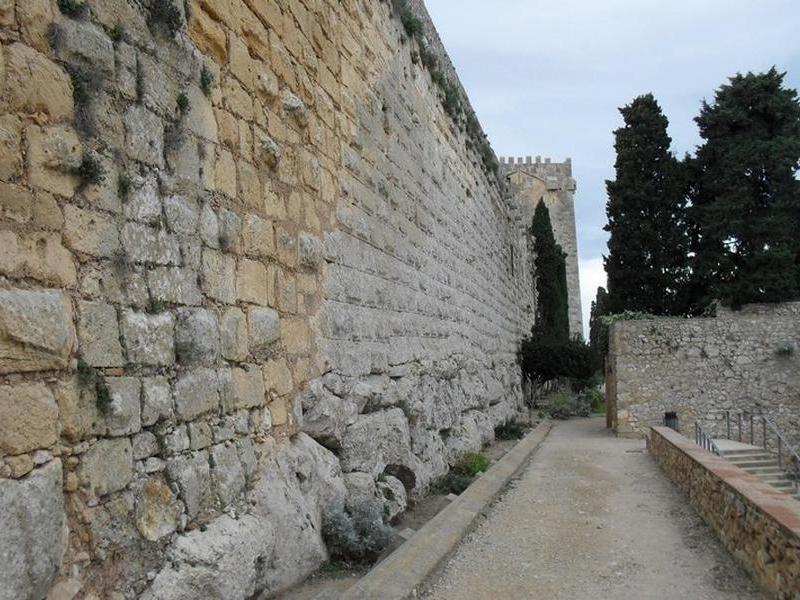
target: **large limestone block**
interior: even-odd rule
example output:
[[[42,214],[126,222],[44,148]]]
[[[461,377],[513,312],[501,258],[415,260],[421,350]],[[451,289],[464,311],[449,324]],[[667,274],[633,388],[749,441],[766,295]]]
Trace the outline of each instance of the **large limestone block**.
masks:
[[[253,355],[259,358],[268,358],[273,352],[275,342],[280,338],[279,321],[279,316],[276,310],[264,307],[249,307],[247,315],[250,351]]]
[[[266,393],[261,369],[258,365],[246,364],[243,368],[235,367],[228,370],[219,370],[221,402],[224,412],[231,412],[237,409],[258,407],[264,405]]]
[[[155,541],[174,532],[177,527],[177,523],[181,513],[181,506],[173,494],[171,489],[160,478],[152,477],[146,481],[137,499],[135,518],[137,528],[144,538],[151,541]]]
[[[153,315],[129,311],[125,311],[122,316],[121,323],[122,334],[129,362],[153,365],[171,365],[175,361],[174,338],[175,319],[171,313],[164,313]]]
[[[94,256],[107,258],[111,257],[118,251],[120,244],[118,229],[113,219],[103,213],[83,210],[71,204],[64,207],[65,227],[65,237],[68,244],[73,250]]]
[[[0,291],[0,373],[66,368],[75,343],[75,333],[72,320],[72,307],[66,296],[60,292],[12,289]]]
[[[273,559],[268,563],[261,582],[264,589],[274,594],[287,588],[317,569],[328,557],[321,535],[323,521],[328,515],[342,510],[347,493],[338,460],[334,454],[317,443],[306,434],[300,432],[288,443],[274,450],[269,457],[269,462],[261,468],[263,476],[257,483],[252,496],[254,503],[253,512],[269,521],[275,527],[276,543]]]
[[[71,118],[73,111],[72,88],[68,74],[43,54],[24,44],[14,43],[6,47],[5,66],[6,73],[5,90],[7,90],[9,104],[12,110],[31,114],[44,113],[54,121]]]
[[[46,448],[57,442],[58,432],[58,407],[52,394],[46,386],[40,383],[8,385],[0,386],[0,450],[7,454],[16,455],[42,448]]]
[[[302,429],[319,443],[329,448],[336,449],[340,448],[348,427],[355,422],[358,416],[358,408],[355,402],[334,395],[324,388],[320,380],[313,380],[301,397],[303,416]]]
[[[200,511],[209,508],[211,501],[210,470],[206,452],[202,451],[187,455],[178,456],[168,461],[166,471],[169,477],[178,487],[187,512],[190,518],[196,516]]]
[[[142,595],[143,600],[192,600],[199,598],[218,600],[243,600],[257,596],[262,568],[271,561],[275,544],[275,537],[271,523],[251,515],[246,515],[237,520],[227,515],[222,515],[210,523],[203,529],[197,529],[177,538],[169,553],[171,559],[166,567],[159,572],[150,588]]]
[[[80,319],[78,326],[78,335],[81,357],[90,365],[98,367],[119,367],[124,365],[121,345],[119,341],[119,330],[116,310],[113,305],[99,302],[79,302]]]
[[[64,546],[64,525],[65,521],[61,461],[54,460],[20,480],[0,479],[0,600],[40,599],[45,597],[60,568]]]
[[[175,344],[178,361],[182,364],[193,365],[212,365],[218,360],[220,352],[220,336],[218,320],[216,313],[210,310],[202,308],[187,308],[185,309],[178,309],[177,314]]]
[[[178,379],[174,386],[175,410],[178,417],[183,420],[191,420],[203,414],[219,410],[219,397],[217,372],[210,368],[198,368],[187,372]]]
[[[235,446],[229,442],[215,445],[210,449],[211,475],[214,490],[221,506],[226,507],[237,498],[244,488],[245,484],[245,474]]]
[[[80,166],[82,158],[82,151],[80,142],[74,130],[65,126],[39,127],[31,124],[25,130],[25,135],[27,142],[27,155],[26,159],[29,181],[33,185],[62,196],[69,197],[73,195],[78,184],[78,180],[73,171]]]
[[[358,416],[353,424],[348,427],[342,439],[340,457],[344,472],[357,471],[369,473],[376,479],[384,470],[400,479],[407,488],[412,489],[416,484],[415,469],[419,468],[411,449],[411,443],[407,419],[399,408]]]
[[[131,443],[129,438],[100,440],[82,455],[78,473],[79,479],[97,496],[102,496],[125,488],[133,477],[133,455]]]
[[[81,64],[93,70],[105,78],[113,78],[115,60],[114,47],[109,37],[98,27],[87,21],[72,19],[64,19],[54,28],[53,41],[54,49],[58,58],[66,63],[73,64]]]

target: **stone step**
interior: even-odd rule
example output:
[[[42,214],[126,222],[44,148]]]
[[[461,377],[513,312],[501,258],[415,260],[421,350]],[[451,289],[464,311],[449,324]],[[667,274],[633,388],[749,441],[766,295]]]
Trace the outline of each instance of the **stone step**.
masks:
[[[754,468],[764,468],[779,467],[777,460],[773,459],[766,459],[764,460],[733,461],[730,462],[741,468],[746,469],[751,467]]]
[[[755,454],[763,454],[766,452],[761,448],[754,448],[750,449],[724,450],[719,451],[721,455],[727,458],[731,457],[748,456]]]
[[[750,473],[761,476],[768,476],[773,474],[777,475],[781,475],[785,473],[783,469],[777,466],[773,466],[769,467],[748,467],[742,469]]]

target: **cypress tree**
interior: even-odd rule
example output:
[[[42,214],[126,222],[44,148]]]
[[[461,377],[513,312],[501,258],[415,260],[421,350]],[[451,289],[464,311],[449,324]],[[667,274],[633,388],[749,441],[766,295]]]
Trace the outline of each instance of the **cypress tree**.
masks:
[[[768,73],[737,75],[716,91],[713,103],[703,102],[700,114],[696,119],[704,144],[699,147],[693,164],[694,182],[691,192],[695,258],[693,269],[703,303],[716,298],[735,307],[747,302],[772,302],[796,298],[800,289],[800,183],[795,177],[800,165],[800,107],[796,90],[783,88],[784,73],[780,73],[773,67]]]
[[[554,342],[568,341],[569,337],[568,294],[565,255],[561,247],[556,243],[548,210],[544,202],[540,200],[536,207],[530,232],[534,241],[533,245],[535,257],[534,263],[535,271],[534,277],[536,296],[536,318],[533,330],[534,336],[544,338]]]
[[[602,317],[608,313],[608,295],[604,287],[598,287],[597,290],[595,300],[592,301],[590,315],[590,324],[589,344],[595,357],[598,368],[603,367],[603,359],[607,349],[607,327],[602,321]]]
[[[679,314],[685,311],[683,291],[687,280],[687,235],[685,223],[686,194],[681,166],[670,151],[671,139],[667,133],[668,122],[652,93],[635,98],[629,105],[620,108],[625,124],[614,132],[616,153],[615,180],[606,182],[608,197],[606,209],[608,222],[605,228],[610,234],[608,245],[609,253],[605,260],[608,283],[607,309],[614,314],[628,310],[660,314]]]

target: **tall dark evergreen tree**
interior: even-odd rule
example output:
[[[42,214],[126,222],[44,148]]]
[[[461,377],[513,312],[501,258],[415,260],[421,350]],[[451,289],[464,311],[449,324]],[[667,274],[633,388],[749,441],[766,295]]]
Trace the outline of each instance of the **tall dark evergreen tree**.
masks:
[[[556,243],[552,228],[549,211],[541,199],[536,207],[530,232],[533,237],[533,244],[535,256],[534,264],[535,268],[534,278],[536,289],[536,319],[533,331],[534,336],[546,338],[552,341],[567,341],[569,337],[568,296],[565,255],[561,247]]]
[[[607,327],[602,321],[602,317],[608,314],[608,295],[606,289],[598,286],[595,299],[592,301],[590,313],[590,324],[589,344],[592,351],[596,358],[598,368],[602,367],[602,361],[607,349]]]
[[[800,107],[796,91],[783,86],[784,75],[773,68],[768,73],[737,75],[717,90],[712,105],[704,102],[699,116],[695,119],[705,142],[698,149],[693,165],[692,207],[690,213],[694,227],[694,264],[695,284],[701,291],[700,303],[716,298],[735,306],[750,302],[770,302],[796,298],[800,289],[800,183],[796,178],[800,162]]]
[[[608,222],[605,228],[610,234],[608,256],[604,258],[608,280],[608,310],[613,313],[631,310],[660,314],[680,314],[685,312],[684,291],[687,279],[687,235],[685,221],[686,194],[681,166],[670,151],[671,138],[667,134],[668,122],[652,93],[638,97],[620,110],[625,125],[615,131],[616,180],[606,182],[608,195],[606,210]]]

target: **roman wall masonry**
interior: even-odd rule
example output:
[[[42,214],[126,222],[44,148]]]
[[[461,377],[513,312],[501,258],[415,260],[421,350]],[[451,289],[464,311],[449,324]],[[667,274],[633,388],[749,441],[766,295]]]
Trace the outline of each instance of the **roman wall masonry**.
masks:
[[[372,0],[0,0],[0,403],[0,599],[41,598],[246,598],[277,593],[312,572],[328,558],[322,534],[327,517],[365,495],[395,517],[467,450],[477,450],[524,407],[516,351],[533,324],[534,304],[524,206],[511,197],[422,3],[410,3],[426,34],[410,40],[391,3]],[[571,194],[569,168],[550,191]],[[564,232],[570,215],[552,210]],[[452,112],[452,94],[458,94],[464,112]]]

